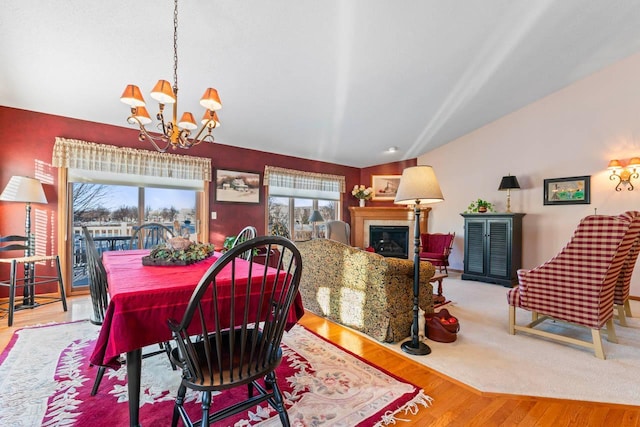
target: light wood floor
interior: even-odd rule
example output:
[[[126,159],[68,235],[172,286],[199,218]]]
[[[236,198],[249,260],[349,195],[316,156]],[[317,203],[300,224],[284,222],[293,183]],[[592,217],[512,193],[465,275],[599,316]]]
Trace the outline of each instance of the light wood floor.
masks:
[[[308,313],[299,322],[309,329],[379,366],[423,388],[434,400],[431,408],[423,408],[414,416],[410,415],[402,416],[412,422],[399,422],[393,427],[414,426],[566,426],[640,426],[640,407],[574,401],[483,393],[461,384],[358,335],[343,327]],[[15,330],[22,327],[41,323],[69,321],[87,319],[91,310],[89,296],[69,298],[69,312],[63,313],[59,303],[19,312],[15,315],[13,327],[8,328],[6,316],[0,320],[0,350],[5,348]]]

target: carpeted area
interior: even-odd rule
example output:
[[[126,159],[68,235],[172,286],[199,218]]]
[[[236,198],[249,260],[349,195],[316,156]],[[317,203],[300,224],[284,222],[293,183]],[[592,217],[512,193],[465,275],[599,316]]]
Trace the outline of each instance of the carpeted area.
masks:
[[[103,426],[128,425],[127,389],[125,379],[126,369],[108,370],[95,397],[89,396],[97,368],[89,368],[88,360],[99,329],[87,321],[20,329],[0,357],[0,426],[45,426]],[[283,361],[277,371],[292,425],[353,426],[375,426],[396,423],[407,410],[412,412],[429,407],[431,399],[416,387],[368,363],[297,324],[283,339]],[[168,360],[164,355],[143,359],[140,418],[143,425],[169,425],[180,374],[171,370]],[[267,404],[225,420],[224,425],[251,426],[265,426],[280,425],[279,419]],[[214,406],[246,398],[246,388],[242,387],[214,396]],[[188,409],[197,420],[200,409],[199,395],[187,395]]]
[[[448,344],[425,340],[433,352],[427,356],[407,356],[448,376],[482,391],[635,405],[640,405],[640,395],[637,391],[640,380],[640,305],[637,300],[631,302],[632,311],[638,318],[628,319],[628,327],[623,327],[614,321],[619,343],[615,344],[603,339],[606,360],[597,359],[590,350],[556,342],[519,332],[515,336],[508,334],[508,306],[506,298],[507,288],[497,285],[457,279],[451,277],[444,279],[444,295],[452,302],[446,305],[451,314],[459,319],[461,328],[456,341]],[[557,322],[551,328],[567,329],[572,334],[590,337],[590,331]],[[518,324],[526,324],[531,318],[530,312],[517,310]],[[403,354],[399,343],[386,345]]]

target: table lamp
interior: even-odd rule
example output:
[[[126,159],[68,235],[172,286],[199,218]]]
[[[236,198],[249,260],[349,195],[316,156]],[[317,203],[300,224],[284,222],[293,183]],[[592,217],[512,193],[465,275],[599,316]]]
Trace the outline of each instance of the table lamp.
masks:
[[[314,210],[311,215],[308,221],[313,223],[313,238],[317,238],[317,235],[316,222],[320,222],[324,221],[323,218],[318,210]]]
[[[420,258],[419,254],[420,248],[420,204],[440,202],[444,200],[438,181],[431,166],[415,166],[404,169],[400,181],[394,202],[397,204],[414,205],[415,230],[414,235],[414,272],[413,295],[413,320],[411,332],[411,340],[401,344],[401,349],[405,352],[412,355],[427,355],[432,351],[427,345],[419,340],[418,331],[419,304]]]
[[[507,199],[506,212],[511,214],[510,205],[510,191],[513,189],[520,189],[520,187],[516,177],[510,175],[502,177],[502,179],[498,190],[502,191],[507,190]]]

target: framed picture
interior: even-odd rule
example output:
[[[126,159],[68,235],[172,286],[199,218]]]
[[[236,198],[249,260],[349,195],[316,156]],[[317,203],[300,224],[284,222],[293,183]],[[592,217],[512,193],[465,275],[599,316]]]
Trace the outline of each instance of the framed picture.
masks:
[[[579,204],[590,204],[590,176],[580,176],[576,177],[544,179],[544,205],[556,205]]]
[[[220,169],[216,169],[215,174],[215,200],[218,202],[247,203],[256,204],[260,203],[260,192],[261,176],[259,172],[239,171]]]
[[[372,200],[394,200],[399,186],[401,175],[372,175],[372,185],[373,193]]]

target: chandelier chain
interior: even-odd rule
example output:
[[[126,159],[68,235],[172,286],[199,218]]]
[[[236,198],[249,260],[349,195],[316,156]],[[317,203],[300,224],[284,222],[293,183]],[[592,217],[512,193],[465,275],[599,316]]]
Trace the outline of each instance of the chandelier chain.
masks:
[[[174,36],[173,40],[174,56],[174,88],[177,93],[178,85],[177,69],[178,65],[177,44],[178,37],[177,33],[178,23],[178,0],[174,0]]]

